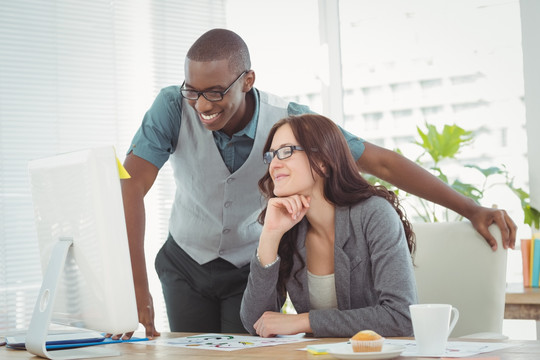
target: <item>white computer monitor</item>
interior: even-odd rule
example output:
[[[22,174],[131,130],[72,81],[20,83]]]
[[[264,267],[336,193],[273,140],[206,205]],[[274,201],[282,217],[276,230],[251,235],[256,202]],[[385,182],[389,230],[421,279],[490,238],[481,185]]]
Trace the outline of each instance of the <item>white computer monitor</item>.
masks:
[[[29,173],[39,247],[43,272],[43,282],[26,338],[26,349],[37,355],[50,358],[77,358],[78,349],[64,350],[63,354],[46,350],[45,341],[50,322],[115,334],[120,334],[136,330],[138,326],[138,319],[122,198],[118,162],[113,146],[108,146],[71,152],[34,160],[29,163]],[[103,353],[103,346],[92,346],[95,356],[111,356]],[[85,348],[80,357],[92,357]]]

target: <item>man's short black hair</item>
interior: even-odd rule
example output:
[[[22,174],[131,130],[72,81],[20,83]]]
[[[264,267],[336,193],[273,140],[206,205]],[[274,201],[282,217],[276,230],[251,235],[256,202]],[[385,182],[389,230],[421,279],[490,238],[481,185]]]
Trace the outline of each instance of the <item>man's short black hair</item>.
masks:
[[[240,36],[232,31],[218,28],[210,30],[205,33],[196,40],[190,48],[187,54],[187,58],[193,61],[204,62],[227,59],[229,63],[230,72],[239,73],[251,69],[251,64],[249,52],[246,44]]]

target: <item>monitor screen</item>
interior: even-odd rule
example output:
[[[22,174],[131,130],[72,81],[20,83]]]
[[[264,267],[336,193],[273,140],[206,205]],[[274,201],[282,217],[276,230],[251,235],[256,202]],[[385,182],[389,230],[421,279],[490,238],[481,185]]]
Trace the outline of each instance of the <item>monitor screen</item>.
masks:
[[[53,302],[51,322],[95,330],[107,333],[118,334],[136,330],[138,326],[138,319],[121,191],[119,165],[113,146],[71,152],[31,161],[29,165],[29,171],[36,226],[44,280],[34,313],[42,311]],[[65,255],[57,255],[59,243],[71,242],[65,248]],[[54,273],[52,284],[45,285],[48,270]],[[51,270],[54,266],[61,267],[58,271]],[[53,301],[49,298],[51,294],[55,294]]]

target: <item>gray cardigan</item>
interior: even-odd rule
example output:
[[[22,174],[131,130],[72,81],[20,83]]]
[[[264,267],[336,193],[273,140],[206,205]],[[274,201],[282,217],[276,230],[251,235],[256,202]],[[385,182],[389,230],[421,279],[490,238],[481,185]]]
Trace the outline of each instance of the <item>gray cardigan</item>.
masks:
[[[306,266],[297,274],[300,284],[293,276],[302,264],[295,258],[291,276],[286,285],[291,300],[298,313],[308,313],[314,337],[350,337],[360,330],[371,329],[384,336],[413,336],[413,331],[408,306],[417,302],[416,286],[411,259],[401,221],[392,206],[383,198],[375,196],[353,206],[336,208],[335,223],[335,244],[334,249],[335,281],[338,309],[311,310],[310,306]],[[286,298],[277,294],[276,286],[278,277],[279,262],[268,268],[263,268],[254,256],[251,261],[251,270],[241,306],[240,315],[246,330],[255,335],[253,325],[265,311],[279,312]],[[305,242],[307,227],[307,219],[300,221],[297,245],[301,256],[307,265]]]

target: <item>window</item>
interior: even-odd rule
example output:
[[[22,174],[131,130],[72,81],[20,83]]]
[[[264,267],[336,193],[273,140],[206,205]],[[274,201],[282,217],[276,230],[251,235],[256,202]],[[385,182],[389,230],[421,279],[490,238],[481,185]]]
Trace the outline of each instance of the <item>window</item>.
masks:
[[[512,128],[520,131],[518,138],[526,139],[526,132],[521,130],[525,122],[523,98],[523,67],[521,43],[520,0],[513,0],[502,2],[495,0],[472,1],[468,0],[427,0],[411,1],[389,0],[374,1],[358,0],[340,0],[341,40],[344,79],[364,89],[365,106],[373,104],[369,90],[377,86],[387,90],[390,96],[377,104],[377,109],[369,108],[369,112],[378,111],[390,114],[394,122],[388,129],[392,136],[417,136],[415,129],[406,124],[422,126],[424,121],[434,121],[439,125],[456,123],[467,130],[474,131],[482,127],[500,126],[512,119]],[[523,214],[518,204],[510,203],[500,205],[506,209],[517,224],[522,225]],[[526,154],[516,142],[508,141],[505,151],[516,159],[526,159]],[[518,184],[527,188],[528,168],[524,167],[513,173]],[[491,164],[499,164],[507,159],[498,157],[494,152],[485,151]],[[366,129],[373,126],[365,121],[361,124],[347,124],[352,129]],[[500,136],[493,131],[490,142],[500,143]],[[523,226],[524,238],[530,230]],[[392,140],[386,137],[386,145],[390,144]],[[371,72],[357,69],[374,69]],[[366,113],[366,108],[357,110]],[[377,138],[381,134],[371,134]],[[367,141],[373,140],[365,135]]]
[[[398,137],[395,137],[394,139],[394,143],[397,148],[402,148],[400,147],[406,146],[414,142],[415,141],[414,137],[410,136],[402,136]]]
[[[420,80],[420,83],[422,90],[428,90],[432,89],[439,88],[442,86],[442,79],[431,79],[429,80]]]
[[[418,91],[417,87],[411,82],[403,82],[401,83],[391,83],[390,86],[393,98],[394,103],[399,104],[401,106],[409,104],[417,98],[416,92]]]
[[[421,109],[422,115],[425,121],[429,123],[434,124],[438,123],[438,122],[446,120],[444,109],[445,108],[441,105],[437,106],[422,107]]]
[[[451,106],[453,111],[457,113],[458,112],[467,111],[476,109],[488,106],[489,105],[486,101],[480,100],[476,101],[453,104]]]
[[[362,115],[364,120],[365,128],[367,130],[379,130],[381,127],[381,121],[383,118],[383,113],[381,112],[378,112],[374,113],[367,113]]]
[[[384,101],[384,91],[382,87],[383,86],[372,86],[370,87],[363,87],[362,90],[363,95],[365,104],[368,105],[378,104]]]
[[[0,13],[0,52],[6,56],[0,57],[0,177],[0,335],[27,328],[41,282],[41,274],[28,177],[26,167],[29,159],[100,145],[114,145],[121,161],[146,110],[161,87],[181,83],[183,79],[183,61],[188,45],[207,28],[225,26],[223,1],[185,2],[109,0],[81,1],[55,0],[48,1],[29,0],[3,3]],[[152,275],[154,250],[166,239],[168,212],[173,187],[164,169],[146,200],[148,219],[147,234],[147,267]],[[156,308],[156,325],[162,331],[168,327],[161,297],[161,287],[150,279]]]
[[[392,111],[392,115],[394,119],[395,120],[399,120],[410,117],[413,115],[413,110],[411,109],[401,109],[403,110],[398,110]]]
[[[472,74],[457,76],[451,76],[450,79],[452,85],[458,85],[469,84],[477,82],[479,79],[483,78],[483,75],[479,73],[474,73],[476,74]]]
[[[501,129],[500,130],[500,146],[504,148],[508,146],[508,130],[507,128],[503,128]]]
[[[426,99],[435,101],[439,101],[443,100],[443,96],[444,94],[443,89],[444,89],[443,85],[443,81],[440,77],[439,79],[419,80],[422,96]]]
[[[444,111],[442,106],[432,106],[430,107],[425,107],[421,108],[422,114],[427,117],[430,116],[438,114]]]

